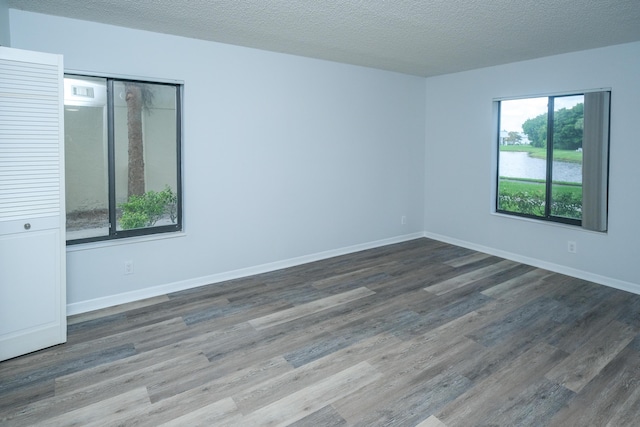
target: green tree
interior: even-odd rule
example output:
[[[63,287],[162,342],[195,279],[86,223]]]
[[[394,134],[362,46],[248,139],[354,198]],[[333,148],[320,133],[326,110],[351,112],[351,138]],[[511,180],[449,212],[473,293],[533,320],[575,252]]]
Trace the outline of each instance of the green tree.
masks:
[[[509,131],[508,133],[508,137],[504,138],[505,142],[511,143],[513,144],[518,143],[522,140],[522,136],[517,132],[513,131]]]
[[[584,112],[584,107],[581,102],[570,109],[562,108],[554,113],[554,148],[572,150],[582,147],[583,131],[582,132]]]
[[[546,113],[527,120],[522,124],[523,131],[527,136],[530,141],[532,146],[542,148],[546,147],[547,139],[547,115]]]
[[[569,109],[563,108],[554,112],[554,121],[553,125],[554,131],[553,140],[555,149],[573,150],[582,147],[583,130],[584,120],[584,106],[582,102]],[[547,114],[545,113],[525,121],[522,126],[524,132],[531,142],[531,146],[544,148],[547,144]]]

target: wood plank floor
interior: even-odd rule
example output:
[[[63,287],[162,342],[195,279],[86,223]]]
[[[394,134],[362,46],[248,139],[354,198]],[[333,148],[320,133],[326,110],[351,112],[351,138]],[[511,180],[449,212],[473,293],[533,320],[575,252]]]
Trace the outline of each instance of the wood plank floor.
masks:
[[[69,317],[69,343],[0,363],[0,426],[154,426],[165,425],[178,426],[379,426],[640,426],[640,296],[427,239],[416,240]]]

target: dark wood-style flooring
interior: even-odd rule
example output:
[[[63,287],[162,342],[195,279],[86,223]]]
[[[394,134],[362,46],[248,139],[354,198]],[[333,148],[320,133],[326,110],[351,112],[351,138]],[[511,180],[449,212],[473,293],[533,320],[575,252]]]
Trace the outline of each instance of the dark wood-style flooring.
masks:
[[[0,363],[0,424],[4,426],[46,425],[51,426],[196,426],[379,426],[639,426],[640,418],[640,296],[428,239],[419,239],[246,278],[220,283],[75,316],[69,318],[69,342],[61,345]]]

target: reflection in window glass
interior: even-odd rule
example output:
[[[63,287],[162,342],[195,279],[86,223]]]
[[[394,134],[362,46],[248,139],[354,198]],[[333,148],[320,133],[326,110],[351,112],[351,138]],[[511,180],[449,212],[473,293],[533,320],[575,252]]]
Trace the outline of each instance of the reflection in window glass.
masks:
[[[65,153],[66,215],[67,239],[79,239],[109,235],[108,173],[107,158],[107,124],[106,79],[84,77],[82,78],[65,78],[65,103],[64,110],[65,132]]]

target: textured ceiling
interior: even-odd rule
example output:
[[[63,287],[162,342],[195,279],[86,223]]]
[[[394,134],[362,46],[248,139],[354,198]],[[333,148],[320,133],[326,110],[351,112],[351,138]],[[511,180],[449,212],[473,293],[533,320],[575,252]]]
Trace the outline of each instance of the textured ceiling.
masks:
[[[8,6],[12,8],[182,36],[330,60],[401,72],[425,77],[640,40],[640,0],[294,0],[8,0]]]

